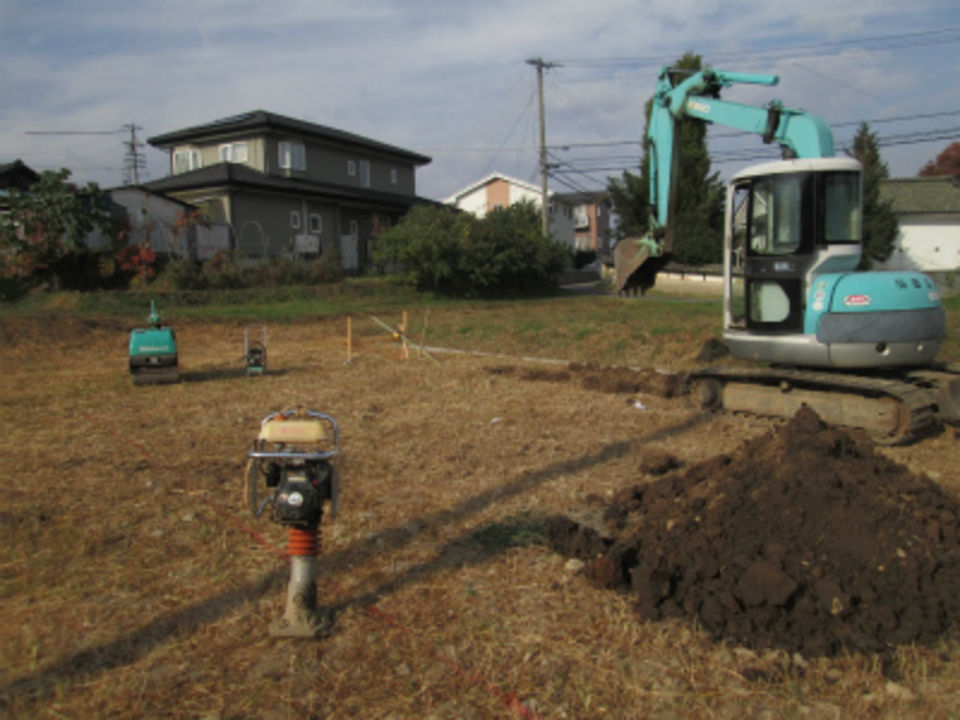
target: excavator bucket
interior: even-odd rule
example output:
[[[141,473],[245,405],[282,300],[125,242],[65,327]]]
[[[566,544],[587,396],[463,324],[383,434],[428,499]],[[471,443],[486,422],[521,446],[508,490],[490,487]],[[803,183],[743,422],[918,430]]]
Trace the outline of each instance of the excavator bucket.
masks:
[[[623,291],[627,286],[630,278],[646,261],[650,256],[650,250],[647,244],[641,239],[626,238],[619,241],[616,246],[614,252],[615,281],[617,291]]]

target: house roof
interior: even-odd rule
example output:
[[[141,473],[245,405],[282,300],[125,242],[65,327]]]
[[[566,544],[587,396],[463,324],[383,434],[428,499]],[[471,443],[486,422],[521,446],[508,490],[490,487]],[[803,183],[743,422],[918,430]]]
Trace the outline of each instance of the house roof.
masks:
[[[15,188],[21,190],[25,190],[39,179],[40,175],[24,163],[19,159],[8,163],[0,163],[0,190],[6,190],[11,188]]]
[[[374,204],[404,210],[413,205],[428,204],[438,204],[431,200],[415,196],[393,194],[358,188],[266,174],[242,164],[228,163],[220,163],[197,170],[170,176],[143,184],[146,190],[165,194],[222,187],[247,188],[252,190],[282,192],[366,204]]]
[[[893,209],[899,215],[938,214],[960,214],[960,176],[940,176],[893,179],[881,180],[880,191],[882,200],[892,200]]]
[[[146,187],[146,183],[139,185],[133,185],[119,186],[106,190],[115,201],[126,196],[151,196],[165,202],[176,204],[186,208],[192,207],[191,204],[175,198],[170,197],[159,191]]]
[[[470,194],[496,180],[500,180],[538,194],[543,191],[540,187],[528,182],[500,173],[494,173],[490,174],[455,193],[445,200],[446,203],[455,203],[461,198]],[[549,197],[553,197],[557,194],[551,191],[547,193]]]
[[[582,205],[586,204],[599,203],[607,197],[608,192],[604,190],[598,191],[588,191],[569,193],[560,193],[556,195],[558,199],[572,205]]]
[[[154,147],[167,148],[180,144],[213,141],[257,133],[288,134],[360,148],[402,159],[417,165],[424,165],[433,161],[430,157],[341,130],[260,110],[249,112],[220,119],[208,123],[149,137],[147,142]]]

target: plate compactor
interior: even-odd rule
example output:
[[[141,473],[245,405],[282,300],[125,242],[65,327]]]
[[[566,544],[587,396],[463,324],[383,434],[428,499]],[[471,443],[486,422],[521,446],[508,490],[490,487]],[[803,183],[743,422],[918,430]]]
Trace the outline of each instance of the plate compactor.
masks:
[[[150,327],[132,330],[129,342],[129,371],[134,385],[141,385],[175,383],[179,381],[177,344],[174,329],[162,325],[162,316],[156,309],[155,304],[151,300],[151,309],[148,319]]]
[[[336,517],[339,500],[339,483],[336,460],[339,454],[339,427],[330,415],[300,407],[271,414],[262,420],[259,434],[248,457],[245,488],[245,502],[259,518],[269,506],[271,520],[289,529],[287,552],[291,561],[291,572],[284,614],[270,625],[270,635],[284,637],[320,637],[328,630],[330,619],[317,607],[317,558],[320,542],[320,526],[325,503],[329,503],[330,517]],[[266,486],[267,494],[261,502],[258,497],[261,483]]]
[[[248,375],[261,375],[266,372],[267,354],[267,334],[266,325],[258,327],[247,327],[244,331],[244,361],[246,369]],[[257,338],[259,328],[261,337]]]

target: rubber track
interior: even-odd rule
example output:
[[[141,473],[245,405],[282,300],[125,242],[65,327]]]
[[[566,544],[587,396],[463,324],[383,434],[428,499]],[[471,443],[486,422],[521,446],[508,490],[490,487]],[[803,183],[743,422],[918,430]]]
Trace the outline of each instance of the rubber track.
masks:
[[[691,373],[687,379],[687,389],[696,379],[711,378],[721,381],[747,381],[765,385],[775,385],[785,382],[799,388],[837,392],[846,392],[862,397],[878,397],[885,396],[893,398],[909,413],[907,423],[896,432],[885,436],[873,436],[877,442],[887,445],[901,445],[910,443],[934,431],[939,425],[936,409],[935,393],[901,380],[834,373],[808,371],[782,368],[739,368],[711,367]],[[960,367],[956,368],[950,367],[949,372],[960,371]]]

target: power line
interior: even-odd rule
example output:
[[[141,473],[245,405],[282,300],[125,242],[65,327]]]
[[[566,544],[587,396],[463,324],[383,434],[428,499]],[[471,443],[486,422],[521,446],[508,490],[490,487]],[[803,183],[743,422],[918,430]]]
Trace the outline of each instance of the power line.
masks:
[[[521,112],[517,117],[501,145],[493,155],[481,177],[485,177],[489,173],[491,168],[496,159],[503,150],[522,120],[526,115],[530,108],[536,96],[536,92],[532,90],[526,104]]]
[[[871,126],[900,122],[956,116],[960,116],[960,110],[949,110],[940,112],[905,115],[887,118],[880,118],[867,121],[861,120],[854,120],[829,123],[833,129],[837,128],[858,126],[865,122]],[[642,146],[643,142],[640,138],[631,140],[620,140],[589,142],[563,142],[548,145],[547,149],[552,151],[559,150],[568,150],[586,148],[596,148],[626,146]],[[491,152],[498,153],[506,150],[520,152],[528,149],[527,147],[502,145],[498,147],[454,147],[420,148],[420,152],[431,153],[486,153]],[[729,131],[709,135],[711,140],[754,137],[754,134],[743,131]],[[930,130],[926,132],[941,132],[940,130]],[[942,132],[950,132],[951,128]]]
[[[555,173],[551,173],[551,176],[558,180],[565,175],[574,174],[579,175],[594,183],[600,182],[601,185],[606,184],[591,176],[585,171],[575,168],[573,165],[551,153],[550,156],[556,162],[552,167],[560,172]],[[587,191],[586,187],[580,186],[576,190],[583,192]],[[570,167],[570,171],[563,171],[562,168],[564,166]]]
[[[25,131],[25,135],[114,135],[123,132],[123,128],[119,130],[107,131]]]
[[[638,167],[641,158],[627,158],[620,156],[597,156],[564,161],[554,174],[563,175],[574,173],[581,174],[605,172],[620,172]],[[878,139],[878,146],[882,148],[924,143],[955,140],[960,137],[960,126],[943,130],[924,132],[906,133]],[[720,165],[733,162],[742,163],[779,160],[781,156],[774,149],[762,148],[719,151],[710,152],[710,161],[712,165]],[[852,140],[838,143],[838,149],[842,152],[852,149]]]
[[[820,54],[831,55],[847,49],[877,45],[870,49],[899,49],[921,44],[925,46],[960,42],[960,28],[953,27],[940,29],[853,39],[841,41],[789,46],[764,50],[744,50],[710,53],[710,58],[742,58],[746,55],[750,55],[752,59],[768,56],[777,57],[789,57],[796,54],[814,51],[831,51]],[[637,68],[664,64],[664,56],[586,58],[558,60],[566,67],[581,68],[605,68],[632,67]]]
[[[110,136],[122,133],[129,133],[129,139],[122,142],[125,149],[123,169],[125,185],[139,185],[139,177],[140,171],[146,169],[146,158],[140,150],[146,146],[137,139],[137,131],[143,129],[133,123],[123,125],[120,129],[105,131],[71,130],[58,130],[48,131],[28,130],[23,134],[38,136]],[[116,170],[116,168],[74,168],[75,170],[90,171],[109,171]]]

